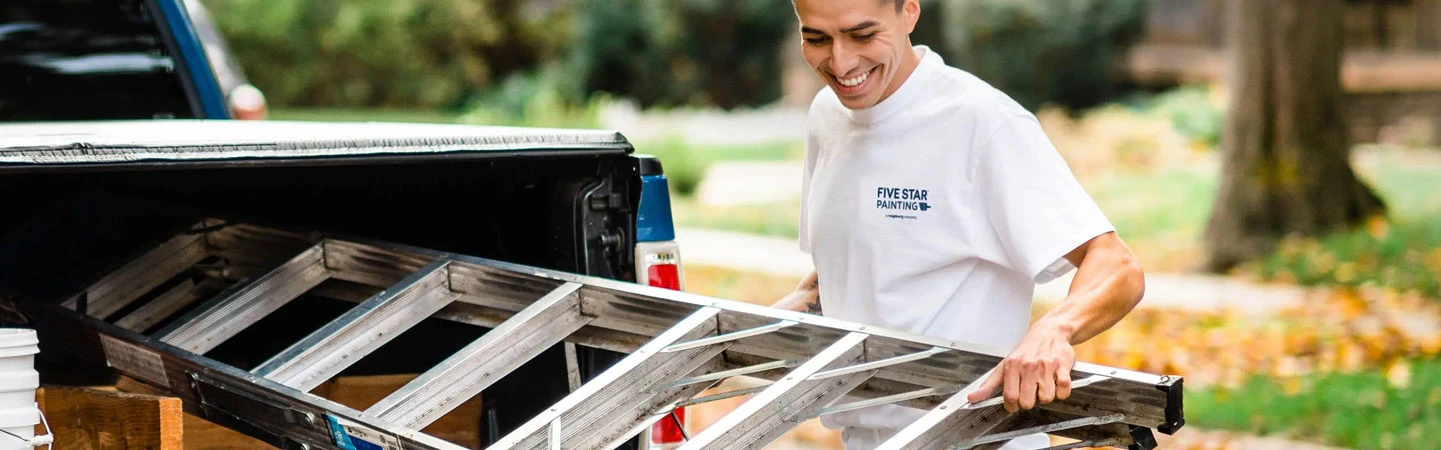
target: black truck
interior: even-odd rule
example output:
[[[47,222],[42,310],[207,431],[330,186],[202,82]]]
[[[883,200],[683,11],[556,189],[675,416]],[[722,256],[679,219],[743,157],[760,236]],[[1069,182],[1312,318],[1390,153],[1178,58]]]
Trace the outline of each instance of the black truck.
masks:
[[[666,181],[657,159],[635,155],[630,144],[616,132],[386,124],[315,124],[227,120],[264,116],[263,99],[245,81],[220,38],[193,0],[49,1],[21,0],[0,5],[0,191],[6,196],[0,219],[0,285],[7,298],[53,302],[73,295],[164,232],[202,215],[366,237],[673,289],[683,288]],[[567,392],[567,375],[559,346],[486,392],[481,435],[492,440]],[[351,305],[333,298],[299,302],[248,329],[235,343],[206,355],[237,367],[252,367]],[[400,373],[433,364],[482,330],[442,321],[426,324],[348,370],[346,374]],[[58,346],[68,338],[42,328],[42,378],[58,382],[103,382],[114,374]],[[588,377],[619,359],[619,353],[582,348],[578,356]],[[216,283],[195,276],[196,297],[215,294]],[[668,422],[655,436],[679,436]],[[278,436],[266,440],[283,447]]]
[[[7,195],[0,221],[0,292],[24,316],[53,310],[170,234],[210,218],[370,238],[567,272],[679,288],[679,271],[664,177],[656,160],[635,154],[625,138],[615,132],[404,124],[162,120],[0,124],[0,191]],[[249,371],[356,305],[354,300],[376,294],[343,282],[319,287],[251,325],[204,357]],[[558,345],[485,391],[481,439],[500,437],[569,392],[564,350]],[[345,370],[339,376],[420,373],[487,331],[483,327],[430,318]],[[112,382],[98,338],[17,318],[4,325],[35,327],[40,334],[42,379],[63,384]],[[245,276],[245,261],[220,257],[161,285],[140,287],[143,296],[157,296],[184,281],[196,302],[134,330],[152,335]],[[583,378],[594,376],[624,355],[581,346],[577,357]],[[284,447],[286,439],[236,424],[197,406],[196,413]],[[90,316],[112,322],[136,311],[133,307],[107,311],[91,306]]]

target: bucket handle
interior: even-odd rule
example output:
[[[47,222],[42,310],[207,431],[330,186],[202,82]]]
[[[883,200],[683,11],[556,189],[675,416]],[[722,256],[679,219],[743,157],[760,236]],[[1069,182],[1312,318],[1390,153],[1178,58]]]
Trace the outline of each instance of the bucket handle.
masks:
[[[31,447],[36,447],[53,444],[53,434],[44,415],[43,411],[39,411],[38,403],[35,403],[46,434],[27,439],[0,428],[0,432],[25,442]]]

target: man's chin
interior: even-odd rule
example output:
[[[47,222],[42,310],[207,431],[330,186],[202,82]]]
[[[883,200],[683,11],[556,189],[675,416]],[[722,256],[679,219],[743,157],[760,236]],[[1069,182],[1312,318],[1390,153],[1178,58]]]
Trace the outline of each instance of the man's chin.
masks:
[[[849,109],[856,110],[862,110],[871,108],[876,104],[875,100],[869,94],[864,96],[850,98],[840,97],[841,104]]]

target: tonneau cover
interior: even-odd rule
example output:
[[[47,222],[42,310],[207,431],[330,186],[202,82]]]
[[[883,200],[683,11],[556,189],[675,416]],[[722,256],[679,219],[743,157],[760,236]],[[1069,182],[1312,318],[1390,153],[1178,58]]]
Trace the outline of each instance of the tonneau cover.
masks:
[[[246,164],[313,159],[350,159],[364,156],[375,161],[446,156],[491,156],[495,153],[531,152],[588,153],[625,153],[632,147],[621,134],[611,131],[397,123],[182,120],[153,120],[149,121],[127,121],[16,123],[0,124],[0,171],[58,165],[115,165],[198,162]]]

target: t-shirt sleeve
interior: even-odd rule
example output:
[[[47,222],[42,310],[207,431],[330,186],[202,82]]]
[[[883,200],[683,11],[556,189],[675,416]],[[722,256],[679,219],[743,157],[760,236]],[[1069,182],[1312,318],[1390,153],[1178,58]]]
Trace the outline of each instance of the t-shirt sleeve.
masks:
[[[811,189],[811,184],[817,157],[817,147],[814,137],[808,136],[806,144],[801,185],[801,196],[799,212],[798,235],[798,244],[801,251],[808,254],[812,252],[809,219],[809,196]]]
[[[1075,268],[1064,256],[1094,237],[1114,230],[1113,226],[1075,178],[1068,165],[1056,150],[1032,114],[1017,114],[1005,119],[979,148],[975,176],[977,197],[1011,268],[1025,273],[1037,283],[1046,283]]]

